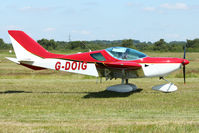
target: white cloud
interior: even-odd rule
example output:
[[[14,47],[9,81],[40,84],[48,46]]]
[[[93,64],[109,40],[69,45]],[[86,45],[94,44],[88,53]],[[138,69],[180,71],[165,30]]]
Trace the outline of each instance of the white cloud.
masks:
[[[111,37],[114,38],[117,36],[114,34],[112,34]]]
[[[98,3],[93,1],[94,2],[87,2],[83,3],[83,5],[88,6],[98,6],[99,4]]]
[[[91,32],[86,30],[74,30],[71,32],[83,35],[87,35],[91,34]]]
[[[14,25],[10,25],[6,27],[6,28],[10,30],[23,29],[19,27]]]
[[[131,2],[129,2],[125,5],[129,6],[133,6],[133,3]]]
[[[155,11],[155,7],[147,7],[143,8],[143,10],[148,11]]]
[[[180,38],[180,35],[178,34],[172,33],[170,34],[165,34],[165,37],[169,39],[169,40],[178,39]]]
[[[55,7],[34,7],[30,6],[27,6],[17,9],[22,12],[35,12],[48,11],[55,9],[57,8]]]
[[[56,31],[55,30],[57,29],[50,27],[47,28],[43,30],[46,32]]]
[[[155,7],[149,6],[147,8],[147,6],[143,8],[141,8],[145,11],[155,11],[159,13],[161,13],[165,10],[162,9],[173,10],[186,10],[190,8],[189,6],[188,8],[188,5],[184,3],[175,3],[173,4],[167,3],[163,4],[160,5]]]
[[[84,35],[86,35],[90,34],[90,32],[85,30],[82,30],[80,33]]]
[[[178,3],[172,4],[166,3],[159,6],[162,8],[169,9],[180,10],[184,10],[188,9],[188,6],[184,3]]]
[[[31,10],[33,8],[29,6],[25,6],[27,7],[23,7],[18,10],[23,11]]]

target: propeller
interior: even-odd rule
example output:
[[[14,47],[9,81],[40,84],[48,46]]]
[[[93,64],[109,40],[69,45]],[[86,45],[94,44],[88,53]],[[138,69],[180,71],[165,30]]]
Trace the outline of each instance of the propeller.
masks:
[[[186,45],[184,46],[184,50],[183,63],[182,61],[183,67],[183,72],[184,84],[186,84],[186,68],[185,67],[186,63],[185,65],[186,52]]]

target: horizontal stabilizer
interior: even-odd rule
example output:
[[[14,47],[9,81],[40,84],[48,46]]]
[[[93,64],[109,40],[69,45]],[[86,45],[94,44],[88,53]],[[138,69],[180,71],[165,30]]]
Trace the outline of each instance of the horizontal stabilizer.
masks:
[[[35,62],[33,60],[26,58],[28,59],[20,59],[20,60],[16,58],[6,57],[7,59],[18,64],[23,63],[30,63],[28,64]]]
[[[7,59],[18,64],[20,64],[20,63],[17,58],[5,57]]]
[[[19,60],[15,58],[7,57],[6,58],[11,61],[20,65],[22,65],[31,69],[35,70],[39,70],[46,69],[46,68],[34,66],[32,65],[34,62],[34,61],[27,59],[20,60],[22,59]]]

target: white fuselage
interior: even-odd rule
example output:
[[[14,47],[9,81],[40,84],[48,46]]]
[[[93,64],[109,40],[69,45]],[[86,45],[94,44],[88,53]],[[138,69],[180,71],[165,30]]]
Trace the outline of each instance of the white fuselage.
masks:
[[[145,77],[161,77],[169,74],[181,68],[181,63],[150,63],[146,64],[142,64],[141,63],[144,74]]]

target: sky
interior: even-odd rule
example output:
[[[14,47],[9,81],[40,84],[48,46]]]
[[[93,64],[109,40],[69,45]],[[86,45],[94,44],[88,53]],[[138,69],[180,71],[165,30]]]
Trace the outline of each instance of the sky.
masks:
[[[0,6],[0,37],[6,42],[10,42],[7,30],[22,30],[32,37],[33,39],[38,40],[44,38],[49,39],[53,39],[57,41],[69,41],[69,33],[72,41],[79,40],[108,40],[133,39],[149,42],[147,41],[155,42],[162,38],[168,42],[173,41],[184,41],[187,39],[192,39],[199,38],[199,0],[124,0],[6,0],[2,0]]]

